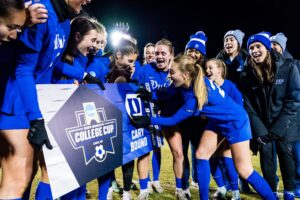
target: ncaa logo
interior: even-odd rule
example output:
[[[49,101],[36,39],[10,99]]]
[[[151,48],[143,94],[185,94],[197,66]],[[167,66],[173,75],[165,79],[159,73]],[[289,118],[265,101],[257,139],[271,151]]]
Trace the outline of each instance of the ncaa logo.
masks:
[[[87,125],[91,125],[93,120],[95,122],[97,123],[101,123],[100,122],[99,114],[98,113],[94,102],[86,102],[88,103],[83,103],[84,113],[85,121]]]
[[[126,108],[127,114],[130,116],[142,116],[142,104],[141,99],[136,96],[139,94],[126,94],[125,106]]]

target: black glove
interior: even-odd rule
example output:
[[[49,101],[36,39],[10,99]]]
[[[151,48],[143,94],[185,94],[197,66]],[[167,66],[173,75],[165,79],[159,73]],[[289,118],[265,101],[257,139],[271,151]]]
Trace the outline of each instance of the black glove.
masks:
[[[151,124],[151,122],[150,117],[146,116],[132,116],[132,120],[131,120],[133,125],[138,128],[147,127]]]
[[[153,109],[154,113],[156,113],[157,114],[160,110],[161,112],[161,108],[164,106],[164,102],[159,100],[158,100],[154,102],[154,106]]]
[[[264,145],[268,143],[273,141],[274,140],[278,139],[278,136],[277,136],[273,134],[266,134],[268,135],[264,135],[257,138],[257,142],[260,144]]]
[[[138,86],[139,85],[139,81],[137,79],[133,79],[129,82],[132,83]]]
[[[152,96],[152,95],[146,88],[142,87],[138,88],[140,89],[137,89],[135,93],[139,94],[136,96],[140,98],[144,101],[147,100],[151,100]]]
[[[30,127],[29,132],[27,138],[31,144],[36,146],[39,149],[41,149],[44,144],[45,144],[48,149],[52,149],[53,148],[48,138],[48,136],[45,128],[44,119],[38,119],[30,121]]]
[[[83,81],[84,79],[87,83],[94,84],[98,84],[101,89],[104,90],[105,90],[105,87],[102,81],[99,79],[95,77],[88,73],[84,78]]]

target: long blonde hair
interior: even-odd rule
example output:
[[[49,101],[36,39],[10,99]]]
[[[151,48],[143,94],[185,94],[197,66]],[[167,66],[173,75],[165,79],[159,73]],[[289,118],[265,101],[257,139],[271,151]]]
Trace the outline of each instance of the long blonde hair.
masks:
[[[204,74],[201,66],[198,63],[197,64],[193,58],[187,55],[184,55],[180,54],[182,55],[177,55],[173,60],[173,62],[179,64],[178,69],[182,72],[189,72],[189,74],[194,84],[194,93],[196,97],[198,105],[198,109],[202,109],[204,104],[206,103],[208,98],[207,89],[204,80]]]

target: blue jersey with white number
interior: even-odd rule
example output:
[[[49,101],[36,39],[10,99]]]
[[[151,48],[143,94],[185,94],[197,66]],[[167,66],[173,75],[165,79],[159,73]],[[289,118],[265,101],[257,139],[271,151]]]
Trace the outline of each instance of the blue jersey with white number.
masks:
[[[152,94],[152,99],[155,101],[160,101],[161,107],[161,115],[164,116],[169,116],[173,114],[180,108],[183,103],[183,100],[179,89],[174,87],[174,86],[168,78],[168,75],[169,71],[164,71],[157,69],[156,64],[157,63],[150,63],[141,68],[140,73],[139,71],[138,81],[142,84],[146,86],[146,88],[149,88]]]
[[[52,5],[50,0],[44,0],[40,3],[43,3],[48,11],[48,19],[46,23],[34,25],[34,26],[23,31],[19,38],[20,44],[18,47],[16,70],[16,81],[23,100],[23,104],[25,108],[25,112],[28,116],[29,120],[37,119],[42,117],[38,104],[37,95],[35,84],[47,84],[51,83],[53,69],[56,63],[60,58],[65,48],[70,32],[70,20],[68,19],[62,22],[59,22],[57,15]]]
[[[234,102],[229,96],[225,94],[224,90],[223,90],[207,78],[204,78],[208,93],[208,100],[207,102],[200,111],[197,106],[197,100],[193,91],[193,86],[187,89],[182,88],[182,94],[184,98],[184,105],[171,117],[151,118],[151,123],[155,125],[172,126],[192,116],[197,116],[204,115],[210,120],[215,121],[216,125],[222,128],[222,126],[228,126],[228,122],[232,122],[232,126],[234,126],[234,128],[238,128],[244,124],[246,119],[248,120],[247,114],[243,107]]]

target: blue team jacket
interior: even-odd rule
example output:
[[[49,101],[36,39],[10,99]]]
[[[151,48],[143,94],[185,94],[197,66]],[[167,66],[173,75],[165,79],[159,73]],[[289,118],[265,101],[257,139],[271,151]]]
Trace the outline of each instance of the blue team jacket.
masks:
[[[238,89],[234,83],[229,80],[225,80],[223,84],[220,87],[224,90],[226,94],[230,97],[238,104],[242,106],[243,106],[243,97],[241,93]]]
[[[88,62],[88,57],[85,56],[81,54],[77,55],[79,56],[74,57],[74,61],[72,65],[66,62],[60,61],[55,65],[55,67],[53,79],[52,83],[58,83],[62,84],[63,83],[67,84],[67,83],[71,84],[75,82],[73,81],[76,80],[80,82],[82,82],[87,66]]]
[[[241,127],[245,122],[248,118],[247,114],[243,107],[234,102],[223,90],[211,81],[205,77],[205,83],[207,88],[208,94],[208,100],[207,102],[200,111],[197,106],[197,100],[193,91],[193,84],[189,89],[181,88],[182,94],[184,98],[184,104],[173,116],[169,117],[151,118],[151,124],[156,125],[168,126],[172,126],[192,116],[198,116],[202,115],[206,116],[209,120],[213,120],[217,127],[226,129],[231,128],[237,129]]]
[[[110,65],[111,61],[110,61],[109,57],[104,56],[102,57],[94,57],[91,61],[87,69],[87,72],[91,74],[93,76],[99,79],[104,83],[107,82],[106,79],[106,77],[110,70]]]
[[[152,93],[152,99],[155,101],[159,101],[161,105],[161,115],[164,116],[169,116],[173,114],[182,106],[183,102],[183,100],[179,89],[175,88],[174,86],[168,78],[168,71],[164,71],[157,69],[156,64],[157,63],[150,63],[141,68],[140,73],[139,71],[138,79],[139,83],[143,84],[144,85],[149,85]]]
[[[44,84],[51,83],[53,69],[56,63],[60,58],[65,48],[70,32],[70,20],[68,19],[62,22],[59,22],[57,15],[50,1],[50,0],[41,1],[46,7],[48,11],[48,21],[45,23],[36,25],[23,31],[19,38],[20,44],[18,47],[18,51],[16,61],[16,80],[20,94],[22,97],[25,112],[30,120],[36,119],[42,117],[38,104],[37,95],[35,84]]]

